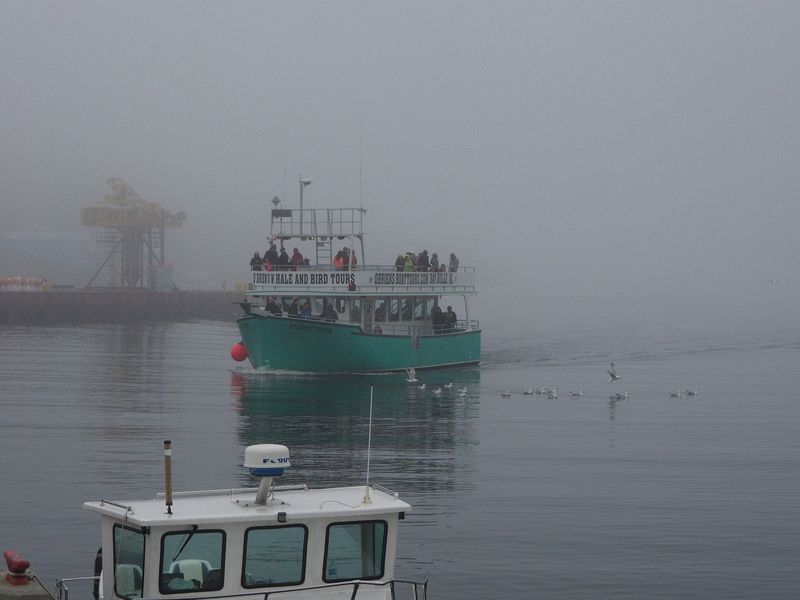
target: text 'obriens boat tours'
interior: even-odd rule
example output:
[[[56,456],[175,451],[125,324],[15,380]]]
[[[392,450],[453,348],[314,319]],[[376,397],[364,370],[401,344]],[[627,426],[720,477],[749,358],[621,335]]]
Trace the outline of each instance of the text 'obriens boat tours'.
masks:
[[[365,262],[364,208],[282,209],[276,197],[270,216],[269,248],[263,257],[256,252],[251,261],[251,276],[243,314],[237,321],[243,342],[232,347],[231,355],[239,361],[248,358],[255,369],[320,373],[370,373],[474,365],[480,362],[481,334],[478,321],[471,319],[469,300],[476,292],[474,267],[460,267],[455,253],[439,262],[438,256],[426,252],[400,254],[392,264],[372,264]],[[299,246],[308,254],[304,257]]]

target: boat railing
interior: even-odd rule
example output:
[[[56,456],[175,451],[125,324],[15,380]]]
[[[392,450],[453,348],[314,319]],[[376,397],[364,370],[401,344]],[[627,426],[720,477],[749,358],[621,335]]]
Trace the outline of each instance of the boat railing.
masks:
[[[381,335],[412,336],[442,335],[446,334],[461,333],[469,331],[476,331],[480,329],[478,320],[460,320],[452,324],[431,325],[429,323],[424,326],[414,324],[378,321],[374,322],[372,334]]]
[[[406,597],[416,600],[427,600],[427,579],[422,581],[402,579],[391,579],[387,581],[368,581],[358,580],[280,591],[263,593],[264,600],[284,598],[290,599],[296,596],[307,597],[307,592],[315,590],[329,590],[333,588],[339,588],[345,591],[350,589],[349,600],[356,600],[364,595],[359,596],[360,590],[374,590],[378,588],[388,588],[389,596],[393,600]],[[400,596],[403,590],[411,596]]]
[[[208,596],[203,597],[213,599],[241,598],[258,598],[264,600],[286,598],[290,600],[294,597],[307,596],[308,591],[321,590],[340,589],[344,591],[350,590],[348,597],[352,600],[356,600],[364,595],[359,596],[360,590],[373,590],[377,588],[388,588],[390,598],[395,599],[408,597],[414,600],[427,600],[427,580],[395,579],[384,581],[372,581],[356,580],[285,590],[266,591]],[[87,576],[83,577],[60,578],[56,582],[56,600],[69,600],[69,589],[68,584],[75,582],[99,582],[100,576]]]
[[[294,265],[272,265],[266,270],[275,271],[293,271],[291,272],[314,271],[330,272],[337,271],[355,271],[378,272],[407,272],[402,270],[398,271],[394,265],[378,264],[371,264],[363,265],[359,264],[337,269],[331,264],[324,264]],[[474,266],[459,267],[455,270],[421,271],[416,269],[409,272],[449,272],[474,273],[476,269]],[[250,269],[256,271],[264,271],[263,267],[260,266]]]
[[[74,582],[92,582],[95,587],[101,578],[98,576],[85,576],[81,577],[61,578],[56,580],[55,589],[56,587],[56,596],[57,600],[69,600],[69,588],[67,584],[70,584]]]

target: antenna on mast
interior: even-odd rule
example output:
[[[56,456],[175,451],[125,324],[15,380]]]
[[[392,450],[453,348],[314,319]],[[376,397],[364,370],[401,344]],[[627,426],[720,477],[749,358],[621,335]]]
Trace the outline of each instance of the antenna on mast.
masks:
[[[283,128],[283,188],[284,198],[288,198],[287,191],[287,156],[286,127],[286,123],[284,119]]]
[[[371,504],[369,479],[370,469],[371,440],[372,420],[373,394],[373,387],[371,384],[370,389],[370,402],[368,438],[367,461],[367,466],[365,490],[365,494],[362,503],[365,504]]]
[[[359,206],[363,206],[363,192],[362,194],[363,186],[363,150],[364,128],[364,108],[362,104],[361,111],[361,129],[360,144],[359,167]],[[363,261],[363,255],[362,258]]]

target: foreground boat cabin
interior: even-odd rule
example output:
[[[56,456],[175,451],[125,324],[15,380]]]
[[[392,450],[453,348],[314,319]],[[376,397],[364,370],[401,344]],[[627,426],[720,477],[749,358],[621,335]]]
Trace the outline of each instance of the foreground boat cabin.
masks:
[[[175,494],[171,514],[167,513],[163,496],[152,500],[87,502],[83,507],[102,514],[103,573],[102,590],[104,599],[162,598],[240,596],[291,590],[296,594],[277,597],[300,598],[320,596],[300,594],[323,587],[341,589],[342,597],[351,597],[355,582],[361,582],[357,598],[390,598],[395,564],[398,521],[411,507],[387,490],[369,487],[369,502],[365,502],[365,486],[312,490],[304,486],[276,487],[268,504],[256,504],[257,489],[204,491]]]

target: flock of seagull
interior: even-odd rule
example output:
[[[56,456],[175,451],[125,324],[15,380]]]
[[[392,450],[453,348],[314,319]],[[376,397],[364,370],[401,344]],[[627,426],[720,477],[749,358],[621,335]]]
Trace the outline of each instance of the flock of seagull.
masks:
[[[554,399],[559,397],[557,386],[552,387],[532,388],[522,389],[521,395],[541,395],[549,399]],[[426,384],[419,381],[416,377],[416,373],[414,368],[406,369],[407,376],[406,381],[410,384],[415,384],[419,390],[426,390]],[[669,392],[670,398],[677,398],[685,396],[689,397],[699,395],[699,391],[695,388]],[[609,383],[613,383],[622,378],[617,373],[615,365],[612,361],[607,372],[609,376]],[[452,389],[454,384],[451,382],[439,387],[434,387],[431,391],[434,396],[439,397],[447,390]],[[630,396],[628,392],[610,394],[609,401],[627,400]],[[463,398],[467,395],[468,388],[464,387],[456,390],[458,397]],[[582,389],[568,393],[570,397],[583,397],[584,393]],[[508,398],[512,396],[512,392],[507,389],[500,393],[502,398]]]
[[[410,384],[417,384],[417,389],[422,390],[426,390],[426,384],[419,381],[416,377],[415,369],[413,367],[406,370],[407,376],[406,381]],[[449,382],[440,387],[432,387],[431,392],[435,397],[441,397],[445,390],[451,390],[454,386],[454,382]],[[468,389],[466,386],[456,390],[456,395],[461,398],[466,397]]]

